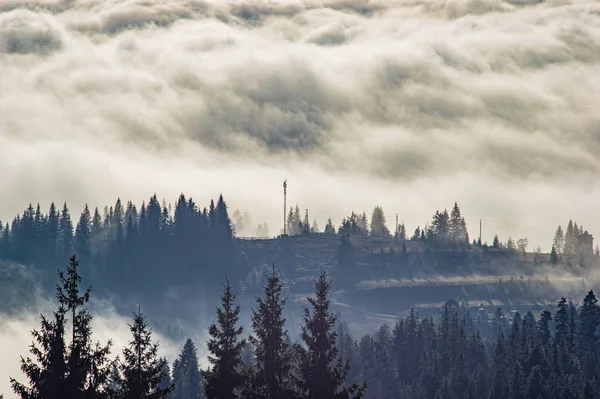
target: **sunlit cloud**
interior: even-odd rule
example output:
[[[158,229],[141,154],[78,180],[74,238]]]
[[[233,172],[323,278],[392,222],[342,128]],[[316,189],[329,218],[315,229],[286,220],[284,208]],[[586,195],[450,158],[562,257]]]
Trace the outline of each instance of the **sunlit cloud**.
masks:
[[[596,201],[600,192],[594,181],[599,172],[600,120],[595,106],[599,101],[600,7],[593,1],[498,1],[463,0],[227,2],[193,1],[7,0],[0,5],[0,155],[1,220],[9,219],[31,202],[68,201],[76,215],[86,202],[95,207],[114,202],[117,196],[140,203],[154,192],[172,202],[183,191],[202,205],[222,192],[231,207],[250,212],[254,221],[268,221],[271,233],[277,234],[281,223],[281,180],[288,179],[291,204],[307,208],[323,227],[328,215],[337,223],[352,210],[369,212],[375,204],[382,204],[390,223],[397,212],[410,230],[427,222],[436,208],[450,207],[457,199],[468,219],[471,236],[478,235],[479,219],[483,219],[484,239],[528,236],[531,245],[548,249],[556,225],[575,218],[593,233],[600,231]]]

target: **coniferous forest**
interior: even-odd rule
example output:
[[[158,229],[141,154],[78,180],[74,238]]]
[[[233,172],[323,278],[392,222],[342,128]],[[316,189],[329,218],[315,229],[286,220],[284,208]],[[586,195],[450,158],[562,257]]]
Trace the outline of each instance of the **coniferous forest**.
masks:
[[[90,210],[87,204],[79,216],[73,216],[65,202],[60,209],[52,202],[47,213],[42,212],[39,205],[35,208],[30,204],[21,215],[17,215],[11,222],[3,224],[0,242],[0,258],[34,266],[47,287],[53,287],[56,266],[75,252],[85,268],[80,272],[93,283],[96,289],[109,290],[114,293],[145,292],[151,296],[168,285],[184,285],[191,280],[202,282],[204,290],[215,287],[225,274],[237,280],[232,226],[224,199],[221,195],[216,202],[211,201],[208,207],[201,208],[191,199],[182,194],[173,207],[159,201],[155,194],[138,208],[131,202],[123,203],[118,198],[114,206],[105,206],[103,212],[97,208]]]
[[[174,399],[205,398],[266,398],[469,399],[490,398],[575,399],[600,397],[600,308],[592,290],[578,305],[563,298],[554,309],[508,316],[499,307],[490,319],[486,312],[477,312],[449,299],[435,316],[420,317],[414,310],[394,324],[383,324],[374,335],[355,336],[341,316],[331,309],[331,281],[324,271],[315,278],[312,296],[304,304],[298,337],[288,331],[295,327],[284,315],[289,305],[281,272],[273,266],[267,270],[254,304],[244,302],[252,317],[242,326],[237,293],[241,288],[239,283],[248,272],[241,267],[233,227],[223,196],[203,209],[182,194],[174,207],[159,202],[155,195],[138,209],[130,202],[99,210],[85,207],[75,224],[66,203],[59,210],[53,203],[46,214],[30,205],[24,213],[2,227],[0,259],[33,266],[46,287],[55,287],[56,311],[41,317],[39,328],[32,332],[33,344],[21,361],[22,376],[10,376],[13,390],[22,399],[73,398],[105,398],[109,399],[168,398]],[[152,322],[142,308],[132,309],[129,344],[122,349],[94,339],[89,301],[97,294],[143,292],[148,303],[169,285],[189,287],[220,299],[207,342],[185,341],[178,358],[171,361],[159,356],[159,342],[153,337]],[[340,268],[355,262],[350,236],[366,236],[403,242],[413,241],[427,244],[427,250],[462,252],[479,247],[488,248],[487,243],[471,242],[457,203],[451,213],[436,211],[431,223],[408,238],[403,223],[394,234],[387,228],[382,208],[376,206],[369,224],[365,213],[344,219],[337,233],[329,220],[323,234],[340,236]],[[556,265],[560,260],[575,261],[594,256],[588,233],[570,221],[565,233],[558,227],[547,264]],[[289,234],[312,234],[318,231],[290,210]],[[523,254],[527,245],[526,239],[501,243],[496,235],[490,248]],[[211,353],[202,367],[197,344]],[[66,259],[70,262],[56,274],[56,267]]]
[[[239,324],[240,306],[228,281],[224,284],[214,324],[210,325],[207,346],[210,354],[208,367],[200,368],[195,343],[187,339],[178,358],[170,365],[167,359],[158,357],[158,346],[147,318],[140,308],[134,311],[130,324],[131,338],[126,348],[114,348],[111,342],[95,342],[92,329],[93,314],[88,309],[92,291],[82,281],[79,261],[74,254],[65,269],[58,272],[55,310],[52,315],[42,315],[39,329],[34,330],[30,356],[21,357],[22,376],[11,376],[12,389],[21,398],[136,398],[294,398],[423,398],[486,398],[577,399],[598,398],[600,390],[600,347],[599,343],[600,307],[592,290],[578,307],[562,298],[553,311],[545,310],[537,319],[530,311],[522,317],[518,312],[510,323],[499,308],[490,322],[470,313],[453,301],[446,302],[437,317],[421,318],[414,311],[391,327],[385,323],[375,334],[354,338],[343,321],[331,312],[329,297],[331,282],[324,272],[314,280],[314,292],[304,309],[300,340],[293,343],[287,331],[284,310],[286,302],[279,273],[274,266],[267,276],[264,291],[253,306],[250,330]]]

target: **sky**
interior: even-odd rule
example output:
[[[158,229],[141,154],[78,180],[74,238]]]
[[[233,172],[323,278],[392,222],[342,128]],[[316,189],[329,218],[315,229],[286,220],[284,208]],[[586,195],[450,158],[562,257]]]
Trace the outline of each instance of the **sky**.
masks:
[[[600,235],[598,174],[600,170],[600,114],[596,111],[600,98],[600,3],[586,0],[397,0],[246,1],[146,0],[4,0],[0,2],[0,204],[0,220],[11,219],[31,202],[47,209],[50,203],[67,201],[76,219],[86,202],[92,207],[115,203],[117,197],[140,204],[154,193],[172,203],[182,191],[203,206],[222,192],[231,210],[247,211],[255,223],[267,221],[271,235],[278,234],[283,218],[282,181],[288,179],[288,205],[297,204],[323,227],[329,216],[337,224],[352,211],[369,211],[381,204],[392,231],[396,214],[410,232],[431,219],[433,212],[460,203],[472,237],[477,237],[481,218],[484,242],[497,233],[501,239],[528,237],[531,249],[538,245],[548,252],[556,226],[575,219],[593,234]]]

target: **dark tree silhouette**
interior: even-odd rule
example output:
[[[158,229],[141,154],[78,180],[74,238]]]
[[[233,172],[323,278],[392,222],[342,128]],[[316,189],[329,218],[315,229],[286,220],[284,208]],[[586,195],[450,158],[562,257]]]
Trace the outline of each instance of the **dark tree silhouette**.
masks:
[[[340,358],[336,344],[337,333],[334,328],[336,324],[336,318],[330,311],[330,303],[328,295],[331,284],[325,273],[321,273],[315,283],[315,297],[308,298],[312,311],[304,306],[304,312],[301,338],[306,346],[301,352],[299,370],[300,368],[300,389],[305,399],[330,399],[362,398],[367,385],[359,386],[355,384],[345,387],[350,365],[348,360],[344,361]]]
[[[282,284],[278,273],[273,265],[272,273],[267,276],[267,281],[264,290],[264,297],[257,297],[257,310],[252,310],[252,326],[255,334],[250,337],[250,341],[255,348],[255,354],[256,364],[255,371],[251,378],[251,389],[247,392],[252,398],[281,399],[295,398],[296,394],[294,390],[294,379],[292,374],[294,349],[289,343],[287,330],[284,330],[285,322],[283,315],[284,306],[286,301],[282,294]]]
[[[41,329],[32,333],[37,345],[32,343],[31,350],[37,362],[29,358],[21,359],[21,368],[30,381],[28,387],[11,378],[12,389],[22,398],[39,399],[58,397],[71,398],[100,398],[104,395],[110,372],[108,359],[111,343],[103,346],[99,343],[92,344],[92,316],[85,307],[90,297],[90,287],[80,296],[79,286],[81,282],[79,271],[79,262],[74,254],[70,259],[65,271],[59,271],[56,297],[59,307],[54,313],[53,321],[42,316]],[[65,341],[66,319],[70,315],[70,324],[71,338],[68,345]]]
[[[178,358],[174,364],[173,379],[174,389],[172,395],[172,399],[198,399],[202,398],[202,380],[199,368],[196,347],[191,339],[187,339]]]
[[[152,337],[152,331],[147,322],[145,315],[139,310],[133,316],[133,323],[129,325],[133,338],[127,347],[123,349],[123,362],[120,370],[123,377],[123,399],[153,399],[164,398],[171,391],[172,387],[162,388],[160,387],[166,376],[164,367],[157,355],[158,347],[158,343],[153,342]]]
[[[247,341],[239,339],[244,329],[238,326],[240,307],[235,304],[235,295],[227,279],[221,299],[221,307],[217,307],[217,324],[213,323],[209,328],[210,337],[207,346],[210,353],[209,360],[211,367],[203,373],[205,384],[206,399],[234,399],[238,397],[246,382],[246,374],[242,357],[242,353]]]

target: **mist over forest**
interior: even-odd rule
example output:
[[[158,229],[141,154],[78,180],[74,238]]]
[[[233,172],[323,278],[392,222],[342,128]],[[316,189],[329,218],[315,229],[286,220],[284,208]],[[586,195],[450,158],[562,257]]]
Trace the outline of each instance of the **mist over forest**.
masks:
[[[0,394],[12,399],[271,398],[460,399],[600,399],[600,308],[594,293],[600,279],[599,218],[600,122],[596,106],[600,100],[600,4],[591,0],[247,0],[0,0],[0,231]],[[284,208],[282,182],[288,182]]]

